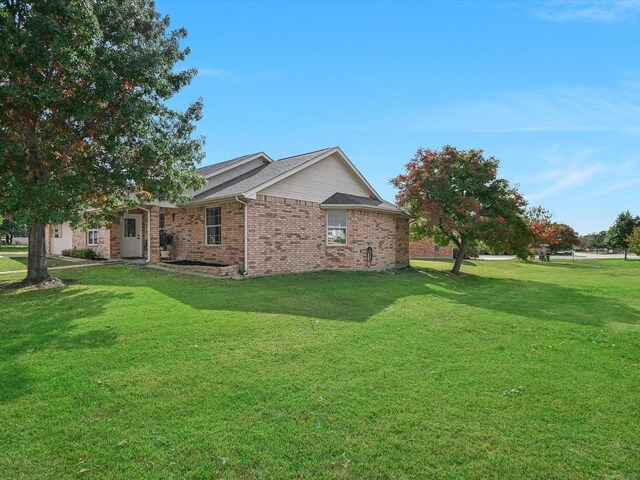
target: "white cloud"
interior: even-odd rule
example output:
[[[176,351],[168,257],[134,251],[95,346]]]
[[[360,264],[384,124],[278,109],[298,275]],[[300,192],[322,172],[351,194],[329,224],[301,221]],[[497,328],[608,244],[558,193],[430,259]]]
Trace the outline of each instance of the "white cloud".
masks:
[[[531,3],[526,6],[536,18],[547,21],[556,22],[565,22],[576,21],[591,22],[614,23],[622,21],[636,14],[640,13],[640,1],[636,0],[556,0]]]
[[[635,177],[637,178],[633,178],[612,183],[599,190],[595,191],[591,196],[601,195],[614,192],[620,190],[626,189],[640,185],[640,177]]]
[[[589,181],[595,175],[605,169],[601,164],[597,164],[581,169],[575,169],[571,168],[561,169],[546,173],[547,180],[551,182],[550,186],[535,194],[525,195],[530,202],[533,202],[568,189],[582,185]]]
[[[546,197],[585,185],[605,170],[604,164],[593,160],[600,157],[601,153],[598,149],[577,147],[569,148],[562,148],[556,144],[546,149],[541,150],[535,157],[536,163],[541,166],[539,172],[531,177],[527,183],[540,184],[541,189],[537,192],[524,195],[529,202],[535,202]]]

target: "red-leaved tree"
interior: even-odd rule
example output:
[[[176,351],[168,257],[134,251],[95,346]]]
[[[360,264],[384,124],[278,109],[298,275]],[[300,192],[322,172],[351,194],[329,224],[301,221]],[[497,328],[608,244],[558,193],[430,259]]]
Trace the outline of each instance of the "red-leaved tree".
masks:
[[[399,204],[415,216],[423,224],[426,236],[433,236],[437,241],[447,243],[452,242],[458,249],[456,261],[451,272],[458,274],[466,252],[480,243],[495,251],[510,251],[524,259],[530,256],[529,247],[532,237],[525,215],[526,200],[504,179],[497,178],[498,160],[492,157],[485,158],[482,150],[474,149],[463,151],[446,145],[441,151],[419,149],[411,161],[407,163],[405,173],[394,178],[389,182],[400,190],[396,198]]]

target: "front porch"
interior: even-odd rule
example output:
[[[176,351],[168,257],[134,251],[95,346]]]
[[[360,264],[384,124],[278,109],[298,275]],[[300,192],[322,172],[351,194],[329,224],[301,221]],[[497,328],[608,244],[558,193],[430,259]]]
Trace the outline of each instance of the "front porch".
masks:
[[[109,230],[109,259],[142,260],[147,263],[157,263],[161,261],[161,231],[166,227],[165,223],[167,216],[174,218],[178,208],[162,207],[155,205],[146,205],[126,210],[119,222],[115,223]]]

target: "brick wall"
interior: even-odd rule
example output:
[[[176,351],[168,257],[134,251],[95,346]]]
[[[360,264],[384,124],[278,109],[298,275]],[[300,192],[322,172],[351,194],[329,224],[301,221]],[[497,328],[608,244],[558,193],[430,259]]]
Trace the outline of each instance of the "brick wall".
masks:
[[[98,245],[87,245],[88,237],[87,231],[83,229],[78,229],[72,230],[72,249],[78,249],[89,248],[95,251],[100,258],[109,259],[111,254],[110,243],[110,230],[105,228],[100,228],[98,231]]]
[[[320,208],[318,203],[259,195],[256,201],[250,201],[248,225],[249,238],[248,269],[250,274],[255,275],[321,270],[325,268],[325,214]]]
[[[349,210],[347,217],[347,245],[331,246],[326,245],[326,211],[321,209],[319,203],[259,195],[256,201],[251,201],[249,209],[249,273],[253,275],[262,275],[330,269],[360,269],[393,267],[397,265],[406,266],[408,262],[408,221],[390,214],[360,210]],[[373,259],[370,267],[367,267],[365,250],[369,246],[373,248]]]
[[[242,264],[244,260],[244,239],[243,235],[244,221],[243,205],[238,202],[233,201],[213,206],[220,206],[222,219],[222,236],[220,245],[206,245],[205,238],[205,206],[174,208],[160,208],[158,213],[165,213],[165,230],[174,235],[171,251],[174,258],[219,263]],[[160,227],[156,216],[156,231]],[[159,253],[159,243],[155,250]],[[154,223],[152,217],[152,229]]]
[[[409,254],[411,258],[427,258],[431,257],[448,258],[452,258],[453,254],[453,245],[441,246],[439,248],[439,252],[436,252],[436,245],[432,239],[428,238],[420,241],[410,243],[409,248]]]
[[[394,216],[385,213],[357,210],[349,210],[347,218],[347,244],[338,246],[326,246],[326,269],[349,269],[382,268],[396,265],[396,224]],[[366,255],[366,248],[371,246],[373,255],[371,265],[367,266]],[[325,220],[323,216],[323,232]]]

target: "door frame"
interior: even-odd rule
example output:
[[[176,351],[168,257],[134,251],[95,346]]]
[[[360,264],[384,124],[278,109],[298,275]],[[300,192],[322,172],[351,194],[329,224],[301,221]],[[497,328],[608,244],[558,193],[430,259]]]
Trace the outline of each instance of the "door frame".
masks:
[[[121,221],[120,230],[120,258],[143,258],[142,221],[142,214],[127,214],[122,217]],[[129,255],[125,256],[123,255],[124,235],[124,224],[126,219],[131,218],[136,219],[136,231],[137,235],[138,245],[136,249],[138,251],[138,255],[132,256]]]
[[[64,222],[66,223],[52,225],[51,230],[51,252],[55,255],[60,255],[63,250],[72,249],[73,247],[73,231],[70,226],[69,222]],[[60,237],[55,237],[54,231],[57,225],[60,229]]]

